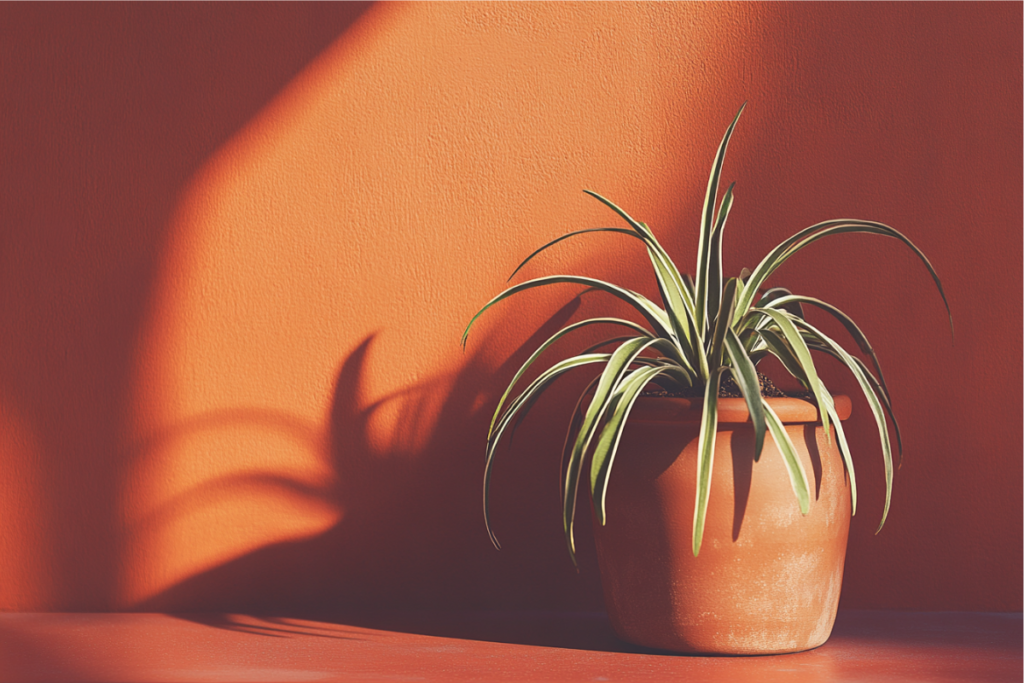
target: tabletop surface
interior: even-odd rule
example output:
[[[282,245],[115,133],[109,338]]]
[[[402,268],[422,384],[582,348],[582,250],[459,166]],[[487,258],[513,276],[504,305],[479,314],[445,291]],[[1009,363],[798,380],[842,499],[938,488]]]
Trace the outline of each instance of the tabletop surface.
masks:
[[[218,614],[80,613],[0,613],[0,682],[161,682],[446,681],[647,681],[684,680],[688,682],[863,681],[879,682],[1020,681],[1024,678],[1021,613],[840,611],[832,637],[823,647],[803,653],[760,657],[705,657],[672,655],[630,646],[615,639],[604,613],[374,611],[297,616]]]

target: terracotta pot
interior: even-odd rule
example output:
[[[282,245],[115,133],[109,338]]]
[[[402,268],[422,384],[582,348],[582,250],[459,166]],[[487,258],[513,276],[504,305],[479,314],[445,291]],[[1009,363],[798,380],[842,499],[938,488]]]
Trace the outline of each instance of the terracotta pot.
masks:
[[[802,517],[781,456],[769,433],[759,462],[753,462],[753,431],[743,399],[720,399],[719,422],[705,530],[699,557],[692,556],[692,541],[698,432],[702,399],[641,397],[635,405],[624,433],[609,481],[606,525],[594,527],[606,606],[615,630],[624,641],[655,648],[686,653],[757,654],[797,652],[822,645],[831,633],[839,599],[850,518],[850,490],[834,433],[827,444],[814,404],[798,399],[768,399],[797,449],[811,485],[810,513]],[[847,396],[835,396],[836,412],[845,420],[852,408]]]

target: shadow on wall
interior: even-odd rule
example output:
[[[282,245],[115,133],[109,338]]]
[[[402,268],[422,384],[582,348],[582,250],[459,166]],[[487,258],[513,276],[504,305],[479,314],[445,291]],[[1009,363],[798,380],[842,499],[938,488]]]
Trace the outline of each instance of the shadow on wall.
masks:
[[[580,203],[579,187],[622,183],[614,162],[656,135],[657,109],[619,131],[620,108],[595,87],[555,88],[555,106],[506,107],[505,95],[550,88],[548,75],[522,65],[583,53],[617,64],[616,49],[581,51],[590,32],[548,20],[555,8],[529,10],[469,6],[375,8],[205,163],[182,198],[160,252],[161,268],[138,340],[122,467],[105,472],[120,479],[124,532],[116,607],[175,608],[338,601],[357,603],[512,603],[527,593],[534,605],[591,604],[597,578],[578,580],[566,556],[559,523],[557,452],[564,429],[539,406],[518,439],[556,429],[555,454],[522,447],[520,459],[543,458],[538,475],[524,465],[495,498],[496,511],[513,509],[502,555],[491,550],[480,521],[480,460],[487,418],[476,401],[494,386],[473,376],[513,353],[519,340],[504,330],[494,347],[462,369],[456,346],[467,304],[461,295],[474,280],[493,279],[493,269],[523,236],[509,230],[498,240],[478,226],[511,227],[507,206],[488,199],[496,188],[529,180],[525,194],[508,201],[539,216],[537,234],[576,216],[574,201],[551,214],[551,178],[567,176]],[[557,149],[581,125],[613,137],[610,153],[601,138],[568,159]],[[534,329],[567,298],[562,291],[532,307],[525,327]],[[452,26],[470,27],[482,40],[467,42],[472,60],[456,42],[441,39]],[[635,30],[601,38],[626,55],[644,33]],[[601,71],[573,63],[555,82]],[[332,387],[339,354],[362,342]],[[620,274],[643,255],[608,255]],[[657,78],[639,57],[630,64],[639,77]],[[498,54],[517,57],[497,71],[486,57]],[[219,567],[222,578],[188,590]],[[493,134],[511,128],[532,130],[533,136]],[[643,14],[627,16],[639,30],[648,24]],[[291,547],[298,559],[277,558],[278,549]],[[451,106],[452,92],[472,107]]]
[[[546,438],[552,429],[565,429],[558,398],[541,399],[518,432],[511,451],[504,445],[498,455],[517,462],[500,472],[501,483],[493,488],[492,516],[518,527],[514,506],[550,500],[551,514],[543,516],[545,542],[540,550],[518,542],[516,551],[500,553],[490,548],[482,520],[480,496],[486,431],[497,396],[481,396],[497,377],[510,377],[536,346],[564,324],[581,305],[578,295],[554,314],[513,356],[494,372],[482,357],[488,341],[477,336],[471,345],[482,350],[470,355],[454,379],[437,378],[409,386],[400,392],[366,404],[365,370],[375,334],[363,340],[343,363],[336,377],[327,447],[335,484],[323,491],[275,478],[262,484],[287,487],[290,495],[345,511],[339,523],[313,538],[271,544],[189,578],[132,607],[141,611],[283,611],[290,615],[366,607],[441,608],[561,606],[600,608],[599,581],[594,563],[573,579],[574,591],[551,581],[550,572],[574,574],[567,556],[554,568],[549,561],[552,542],[561,543],[557,480],[559,439]],[[375,442],[368,428],[376,413],[397,404],[397,426],[388,445]],[[237,493],[254,483],[244,476],[213,481],[212,486]],[[580,556],[592,556],[592,537],[581,524]],[[246,418],[262,429],[281,420],[281,416],[250,415]],[[184,510],[203,492],[189,491],[181,502]],[[526,529],[498,529],[526,535],[539,532],[526,520]],[[564,377],[563,390],[585,377]],[[560,418],[553,422],[543,416],[552,409]],[[501,494],[517,490],[514,501]]]
[[[11,429],[6,429],[0,463],[0,513],[8,523],[0,538],[2,553],[23,568],[0,566],[7,580],[0,590],[0,608],[102,609],[111,605],[123,543],[118,510],[119,481],[131,458],[120,442],[128,402],[132,355],[170,220],[183,186],[208,157],[285,86],[313,57],[338,38],[366,9],[367,2],[304,6],[10,5],[0,8],[0,252],[0,413],[26,433],[24,453],[9,445]]]

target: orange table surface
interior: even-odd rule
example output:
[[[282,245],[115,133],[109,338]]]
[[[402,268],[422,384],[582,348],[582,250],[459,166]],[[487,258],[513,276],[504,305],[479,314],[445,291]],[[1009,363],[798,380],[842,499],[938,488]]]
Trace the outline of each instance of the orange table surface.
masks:
[[[517,612],[423,612],[380,611],[299,617],[211,614],[77,613],[0,613],[0,682],[157,682],[446,681],[623,681],[864,682],[1021,681],[1024,677],[1021,614],[944,612],[841,611],[832,638],[819,649],[797,654],[759,657],[704,657],[669,655],[630,646],[616,640],[604,614]]]

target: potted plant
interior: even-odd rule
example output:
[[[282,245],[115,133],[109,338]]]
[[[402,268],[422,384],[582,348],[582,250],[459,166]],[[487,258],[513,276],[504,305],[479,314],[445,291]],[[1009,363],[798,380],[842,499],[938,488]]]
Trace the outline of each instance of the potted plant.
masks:
[[[623,640],[666,650],[713,653],[791,652],[816,647],[828,639],[838,603],[849,518],[856,510],[856,479],[842,423],[851,411],[848,397],[831,395],[817,374],[812,353],[823,353],[841,361],[856,379],[877,424],[885,470],[885,500],[879,530],[888,515],[893,476],[892,449],[885,415],[892,421],[901,458],[902,445],[884,377],[868,339],[849,316],[823,300],[763,286],[778,267],[803,248],[831,234],[863,233],[896,238],[912,250],[926,266],[952,319],[939,277],[923,253],[902,233],[878,222],[846,219],[822,222],[800,231],[772,249],[754,269],[727,279],[722,274],[723,230],[733,202],[733,183],[718,201],[722,164],[742,106],[722,139],[713,164],[702,212],[695,279],[681,273],[648,227],[599,194],[586,191],[620,216],[628,227],[577,230],[549,242],[529,255],[512,275],[541,252],[569,237],[596,232],[618,233],[642,242],[652,264],[662,303],[613,284],[584,276],[560,275],[537,278],[509,287],[475,314],[462,336],[463,347],[473,323],[491,306],[520,292],[555,284],[574,284],[605,292],[628,303],[646,324],[615,317],[591,318],[565,326],[537,348],[517,372],[497,404],[488,433],[483,492],[484,518],[491,541],[498,547],[488,514],[489,486],[497,445],[556,378],[580,366],[601,368],[579,398],[563,448],[563,526],[569,555],[576,563],[573,531],[578,487],[588,457],[597,547],[606,603],[613,626]],[[549,366],[513,397],[513,390],[543,353],[566,334],[597,324],[617,326],[626,332]],[[806,389],[804,398],[772,397],[756,366],[770,354]],[[805,319],[803,305],[817,308],[840,321],[875,370]],[[616,513],[608,516],[606,502],[614,464]]]

